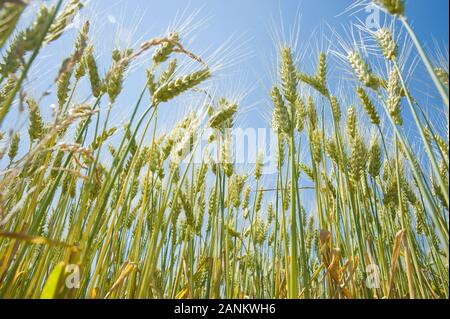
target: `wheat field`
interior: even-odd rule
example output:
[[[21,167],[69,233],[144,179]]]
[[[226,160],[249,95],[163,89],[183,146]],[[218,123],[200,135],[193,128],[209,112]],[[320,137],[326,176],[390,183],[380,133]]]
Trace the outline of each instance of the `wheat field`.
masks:
[[[275,139],[274,175],[265,177],[266,158],[261,150],[246,170],[239,168],[234,157],[232,133],[241,110],[238,100],[211,88],[221,67],[211,59],[191,50],[188,39],[177,29],[144,41],[136,46],[107,52],[110,67],[105,71],[98,67],[99,48],[91,37],[90,20],[83,21],[73,40],[72,53],[60,61],[51,61],[59,68],[56,77],[41,76],[48,91],[30,91],[27,85],[31,66],[42,59],[41,51],[59,41],[83,5],[81,0],[54,1],[54,6],[43,5],[32,12],[34,21],[25,25],[20,20],[31,1],[0,1],[0,263],[0,298],[276,298],[330,298],[334,299],[373,298],[449,298],[449,234],[448,51],[424,49],[407,17],[407,8],[414,1],[394,0],[372,0],[389,18],[379,30],[359,29],[370,48],[344,39],[333,48],[307,59],[317,67],[308,71],[299,60],[299,51],[288,43],[278,43],[272,87],[265,92],[270,106],[270,129]],[[414,55],[435,95],[444,126],[431,118],[419,90],[411,90],[406,55]],[[117,126],[110,118],[132,67],[145,75],[138,95],[130,98],[125,124]],[[192,94],[199,97],[198,107],[162,132],[158,114],[166,108],[176,108],[172,101],[188,101]],[[18,130],[13,123],[18,116],[27,118],[26,130]],[[330,72],[337,73],[342,82],[330,81]],[[356,0],[355,6],[373,2]],[[266,179],[273,181],[269,190]]]

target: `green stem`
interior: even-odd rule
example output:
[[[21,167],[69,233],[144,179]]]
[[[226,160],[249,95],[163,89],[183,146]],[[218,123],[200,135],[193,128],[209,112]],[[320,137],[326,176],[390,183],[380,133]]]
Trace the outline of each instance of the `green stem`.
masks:
[[[425,65],[427,70],[433,81],[443,100],[447,107],[449,106],[449,100],[448,91],[444,87],[444,86],[437,76],[431,63],[423,48],[414,31],[409,24],[406,17],[402,16],[401,15],[400,20],[409,34],[418,51],[421,58]]]
[[[8,98],[5,103],[0,109],[0,127],[13,102],[15,97],[17,93],[20,89],[23,83],[32,64],[38,55],[48,32],[50,29],[52,24],[55,19],[58,12],[62,4],[63,0],[59,0],[48,22],[44,27],[44,31],[38,41],[36,47],[33,52],[24,69],[12,92],[8,96]]]

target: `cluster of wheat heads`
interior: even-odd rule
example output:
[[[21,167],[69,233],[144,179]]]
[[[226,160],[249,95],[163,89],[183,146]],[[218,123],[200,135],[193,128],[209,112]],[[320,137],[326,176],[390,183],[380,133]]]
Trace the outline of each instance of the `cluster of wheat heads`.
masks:
[[[139,49],[113,50],[110,69],[104,75],[99,71],[89,33],[89,23],[85,22],[76,38],[73,53],[62,62],[54,84],[56,109],[50,120],[41,115],[40,109],[46,100],[31,96],[25,89],[28,71],[43,47],[58,39],[82,5],[79,0],[59,1],[52,7],[41,7],[34,22],[22,31],[15,28],[29,1],[2,1],[0,9],[0,43],[3,55],[0,65],[0,125],[4,129],[10,111],[17,106],[29,115],[28,136],[22,137],[18,131],[0,133],[0,155],[4,164],[0,177],[0,298],[419,298],[448,298],[448,208],[448,138],[439,134],[409,89],[399,62],[400,49],[391,29],[385,28],[372,33],[389,71],[386,78],[376,73],[356,47],[346,52],[344,58],[352,70],[357,84],[347,95],[353,95],[358,104],[346,108],[339,94],[334,95],[327,80],[327,54],[319,54],[316,74],[307,74],[299,68],[289,47],[281,46],[279,77],[271,92],[273,111],[272,126],[277,138],[277,188],[270,192],[264,189],[262,180],[263,156],[259,154],[252,173],[239,173],[234,164],[229,133],[238,109],[238,104],[226,98],[208,99],[206,122],[196,113],[189,114],[166,134],[157,133],[158,110],[177,96],[195,90],[215,72],[205,61],[187,49],[176,32],[144,42]],[[145,52],[152,52],[145,83],[125,127],[119,128],[109,124],[110,111],[122,90],[128,67]],[[448,62],[433,66],[404,16],[403,0],[374,1],[404,25],[440,95],[443,108],[448,110]],[[427,157],[419,162],[403,125],[405,113],[413,119]],[[212,130],[207,142],[216,145],[216,154],[202,153],[201,163],[194,163],[193,153],[206,129]],[[303,208],[300,183],[307,179],[313,187],[314,204],[310,212]],[[372,138],[367,139],[360,129],[357,108],[363,109],[374,128]],[[92,98],[81,103],[76,101],[75,93],[82,82],[89,83]],[[191,72],[180,73],[177,60],[181,55],[196,68]],[[381,122],[393,129],[393,134],[385,135]],[[106,116],[101,118],[99,110],[106,105]],[[72,129],[74,133],[70,140],[67,132]]]

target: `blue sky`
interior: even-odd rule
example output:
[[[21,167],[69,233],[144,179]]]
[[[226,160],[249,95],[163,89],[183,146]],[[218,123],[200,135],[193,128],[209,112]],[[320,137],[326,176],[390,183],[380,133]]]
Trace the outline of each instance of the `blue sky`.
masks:
[[[184,25],[193,12],[196,12],[195,22],[190,23],[187,30],[194,29],[182,40],[191,51],[208,54],[227,43],[223,56],[227,59],[226,68],[219,73],[214,83],[221,83],[226,91],[238,91],[232,94],[245,94],[243,110],[247,104],[250,116],[244,117],[244,121],[249,121],[248,125],[258,125],[254,122],[259,118],[249,110],[262,109],[256,105],[267,101],[267,93],[273,81],[273,71],[272,66],[275,60],[273,32],[284,33],[284,37],[295,32],[298,26],[300,31],[296,39],[303,50],[313,42],[311,35],[321,27],[326,38],[330,37],[329,28],[339,31],[351,24],[365,19],[367,15],[364,11],[342,14],[353,1],[345,0],[225,0],[163,0],[90,0],[81,15],[90,19],[92,24],[92,35],[101,68],[106,71],[110,62],[110,51],[115,46],[138,46],[142,41],[164,34],[168,27]],[[432,46],[434,40],[448,48],[448,14],[449,0],[408,0],[407,5],[407,15],[423,43]],[[58,67],[55,62],[68,55],[72,49],[73,35],[68,35],[45,51],[34,70],[37,78],[52,77]],[[118,103],[130,101],[136,96],[143,80],[143,70],[137,70],[128,79],[126,85],[126,94]],[[309,61],[303,62],[310,67],[316,62],[313,56]],[[35,88],[37,81],[32,82],[32,87]],[[122,111],[117,117],[123,117]],[[218,55],[215,60],[221,59]]]
[[[213,55],[212,64],[225,60],[224,66],[212,80],[211,85],[219,88],[221,94],[243,97],[241,101],[241,110],[236,124],[242,127],[261,127],[268,126],[271,111],[268,93],[274,80],[275,45],[273,35],[278,32],[286,40],[292,33],[305,57],[300,62],[300,67],[310,71],[315,63],[316,47],[326,46],[313,35],[322,32],[327,39],[332,38],[330,30],[335,30],[339,33],[351,25],[367,18],[365,10],[343,13],[353,1],[347,0],[226,0],[163,0],[90,0],[82,12],[81,19],[91,19],[93,43],[101,71],[106,72],[110,62],[110,52],[116,46],[137,48],[141,42],[164,34],[167,28],[184,26],[194,12],[195,18],[186,29],[188,33],[183,42],[189,50],[209,56]],[[449,0],[408,0],[407,5],[407,15],[422,42],[432,49],[434,41],[448,49]],[[75,27],[58,41],[44,49],[31,71],[28,84],[31,92],[38,95],[48,88],[59,68],[58,63],[70,54],[73,48],[73,38],[76,32]],[[145,80],[144,76],[149,60],[144,57],[132,70],[126,81],[124,91],[113,108],[112,123],[119,125],[126,121]],[[195,106],[182,101],[161,109],[161,129],[170,129],[174,122]],[[9,118],[26,132],[27,120],[25,116],[16,117],[13,112]],[[31,9],[21,24],[27,24],[32,16]],[[51,104],[51,96],[42,102]],[[85,98],[81,92],[77,97],[81,100]],[[212,54],[218,47],[222,49]],[[53,1],[42,1],[47,4]]]

